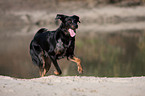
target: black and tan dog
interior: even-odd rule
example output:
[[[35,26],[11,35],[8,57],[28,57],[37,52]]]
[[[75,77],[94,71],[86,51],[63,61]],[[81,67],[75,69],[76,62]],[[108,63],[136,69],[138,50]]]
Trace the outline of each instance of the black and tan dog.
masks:
[[[57,14],[56,19],[60,19],[62,22],[59,28],[54,31],[48,31],[47,29],[43,28],[40,29],[35,35],[32,41],[31,40],[30,48],[30,52],[32,59],[33,63],[37,65],[39,65],[38,66],[40,70],[40,75],[43,76],[47,73],[51,65],[51,61],[53,63],[56,69],[56,71],[54,72],[56,75],[60,75],[62,73],[60,68],[57,62],[57,60],[62,58],[67,57],[67,59],[77,63],[78,68],[78,72],[81,73],[82,73],[83,70],[81,66],[81,60],[74,56],[75,40],[76,30],[78,27],[79,17],[75,15],[71,16],[61,15],[63,14]]]

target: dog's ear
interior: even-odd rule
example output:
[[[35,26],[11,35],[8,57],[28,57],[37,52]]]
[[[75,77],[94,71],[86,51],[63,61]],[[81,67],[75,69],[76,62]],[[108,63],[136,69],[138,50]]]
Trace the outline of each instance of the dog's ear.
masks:
[[[78,16],[74,15],[73,16],[77,21],[77,22],[81,23]]]
[[[54,19],[60,19],[63,23],[65,19],[65,18],[69,17],[68,16],[61,14],[57,14],[56,18]]]

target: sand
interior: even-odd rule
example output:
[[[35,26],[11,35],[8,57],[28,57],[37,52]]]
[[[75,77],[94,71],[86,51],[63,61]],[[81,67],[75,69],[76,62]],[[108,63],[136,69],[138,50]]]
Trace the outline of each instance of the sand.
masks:
[[[96,77],[90,77],[82,76],[84,77],[74,76],[66,76],[62,77],[58,76],[50,76],[38,78],[30,79],[21,79],[13,78],[5,76],[0,76],[0,96],[145,96],[145,77],[140,77],[120,78],[116,78]]]

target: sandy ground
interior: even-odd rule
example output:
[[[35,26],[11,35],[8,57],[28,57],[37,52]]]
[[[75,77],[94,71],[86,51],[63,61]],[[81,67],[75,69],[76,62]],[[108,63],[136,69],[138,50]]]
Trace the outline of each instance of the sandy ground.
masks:
[[[144,96],[145,94],[145,77],[140,77],[120,78],[110,78],[90,77],[66,76],[67,77],[51,76],[39,78],[29,79],[18,79],[4,76],[0,76],[0,92],[1,96]]]

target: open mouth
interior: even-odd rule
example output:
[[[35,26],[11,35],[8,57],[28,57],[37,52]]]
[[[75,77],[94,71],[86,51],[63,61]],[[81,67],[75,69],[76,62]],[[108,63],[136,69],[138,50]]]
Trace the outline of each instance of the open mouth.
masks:
[[[68,30],[69,32],[71,37],[74,37],[76,34],[74,30],[70,29]]]

